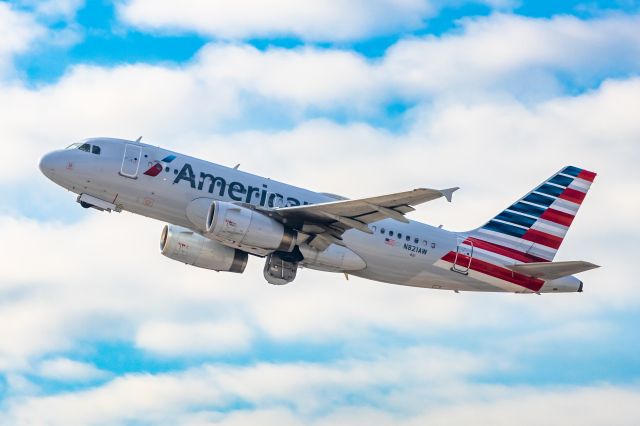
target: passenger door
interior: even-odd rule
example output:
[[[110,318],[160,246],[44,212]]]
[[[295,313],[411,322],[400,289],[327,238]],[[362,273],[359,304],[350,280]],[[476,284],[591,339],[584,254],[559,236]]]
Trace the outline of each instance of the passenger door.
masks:
[[[141,147],[136,145],[126,144],[120,174],[128,178],[137,179],[138,172],[140,164],[140,159],[142,151]]]

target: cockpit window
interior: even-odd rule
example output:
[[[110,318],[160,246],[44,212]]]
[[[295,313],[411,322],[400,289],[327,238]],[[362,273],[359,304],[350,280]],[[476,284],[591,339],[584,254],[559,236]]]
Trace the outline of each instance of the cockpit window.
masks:
[[[101,155],[101,147],[97,145],[92,145],[88,143],[81,142],[79,143],[74,143],[70,145],[66,148],[67,150],[76,149],[97,155]]]

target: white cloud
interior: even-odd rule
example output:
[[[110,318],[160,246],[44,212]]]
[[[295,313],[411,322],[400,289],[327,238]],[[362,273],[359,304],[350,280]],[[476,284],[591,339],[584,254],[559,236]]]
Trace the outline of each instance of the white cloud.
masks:
[[[223,129],[253,127],[256,123],[299,123],[309,115],[335,114],[355,120],[374,121],[385,117],[389,102],[419,103],[417,107],[402,117],[414,144],[424,143],[428,132],[430,142],[469,137],[459,120],[485,120],[484,114],[503,114],[490,126],[477,125],[479,133],[520,140],[527,136],[521,129],[525,125],[511,118],[538,105],[545,106],[562,85],[558,73],[575,82],[613,73],[626,75],[638,69],[637,55],[628,54],[640,45],[638,17],[613,17],[590,21],[582,21],[566,17],[542,20],[496,15],[491,17],[467,21],[461,33],[398,42],[381,60],[372,61],[350,51],[310,49],[272,49],[265,51],[242,45],[213,44],[204,48],[193,62],[179,66],[137,64],[111,68],[76,66],[56,84],[30,89],[17,83],[0,85],[0,138],[11,142],[15,160],[0,170],[4,182],[22,179],[27,169],[37,174],[34,164],[43,152],[86,136],[111,135],[134,138],[141,134],[161,144],[201,139]],[[579,105],[583,96],[572,102],[560,97],[556,111],[549,111],[556,134],[572,138],[567,132],[574,132],[590,139],[602,135],[634,132],[636,123],[626,105],[634,103],[634,98],[607,88],[625,103],[609,104],[622,115],[616,116],[582,108],[579,114],[571,110],[573,104]],[[394,140],[398,137],[368,130],[375,140]],[[513,102],[529,96],[537,98],[535,102]],[[561,119],[575,120],[571,126],[562,126]],[[38,117],[39,125],[34,127],[32,117]],[[439,148],[430,143],[431,153]],[[632,94],[635,84],[628,83]],[[530,123],[536,119],[529,114]]]
[[[13,55],[25,52],[35,40],[44,35],[45,31],[35,20],[32,15],[12,9],[10,3],[0,2],[0,77],[11,68],[11,62]]]
[[[434,13],[434,7],[430,1],[422,0],[372,0],[341,0],[310,1],[274,0],[267,2],[252,0],[220,0],[216,1],[194,0],[183,1],[179,4],[167,2],[156,2],[149,0],[134,0],[121,3],[119,10],[120,17],[127,23],[146,30],[165,31],[192,31],[225,39],[290,36],[297,37],[307,40],[350,40],[398,31],[409,31],[420,27],[424,19]]]
[[[342,50],[321,50],[312,48],[290,49],[274,49],[264,52],[246,45],[211,44],[202,49],[199,55],[199,60],[193,70],[196,76],[202,80],[217,85],[227,84],[244,94],[254,97],[263,98],[271,102],[288,102],[299,108],[310,107],[329,109],[348,105],[350,109],[367,110],[367,104],[373,101],[375,109],[380,100],[375,97],[384,89],[385,81],[377,78],[375,67],[363,57],[353,52]]]
[[[10,80],[18,85],[25,70],[14,67],[14,60],[20,55],[40,55],[48,49],[70,46],[80,41],[82,36],[78,27],[72,22],[61,28],[47,27],[42,23],[60,18],[71,20],[77,9],[83,2],[79,0],[54,0],[43,2],[36,2],[29,0],[14,2],[0,2],[0,88],[4,89],[3,84]]]
[[[480,94],[484,98],[503,93],[513,93],[535,98],[544,98],[555,93],[562,93],[566,84],[582,87],[596,84],[603,76],[636,73],[640,64],[640,16],[613,16],[590,20],[583,20],[570,16],[559,16],[548,19],[535,19],[511,15],[496,14],[485,18],[468,18],[462,21],[461,31],[448,33],[440,37],[430,36],[415,39],[401,40],[390,48],[385,57],[384,66],[386,73],[404,95],[418,97],[438,93],[471,99]]]
[[[523,386],[506,387],[475,382],[475,376],[501,370],[495,359],[454,351],[420,347],[405,350],[385,350],[366,357],[318,363],[296,363],[286,364],[262,363],[246,366],[210,364],[178,372],[158,374],[129,374],[93,388],[51,396],[31,396],[9,399],[5,405],[5,419],[14,424],[39,423],[46,419],[47,424],[135,422],[242,425],[277,420],[285,424],[346,425],[358,423],[411,425],[424,424],[542,424],[560,421],[564,424],[610,424],[631,425],[640,420],[636,408],[640,395],[636,387],[595,386],[536,389]],[[545,407],[538,411],[530,407]]]
[[[345,405],[350,395],[361,395],[365,404],[378,405],[384,409],[403,408],[414,410],[424,406],[420,399],[432,394],[433,389],[447,388],[447,394],[454,391],[459,381],[476,374],[482,369],[490,365],[490,360],[454,351],[417,347],[406,350],[388,350],[366,358],[342,360],[325,364],[313,363],[262,363],[246,366],[212,364],[174,373],[156,374],[131,374],[116,378],[103,385],[89,389],[52,396],[16,398],[8,401],[5,417],[13,423],[37,423],[45,416],[49,424],[68,424],[71,417],[77,423],[118,423],[130,419],[147,422],[177,423],[189,412],[208,408],[216,412],[239,402],[260,408],[288,408],[305,418],[315,417],[317,413],[328,413]]]
[[[236,39],[293,37],[308,41],[349,41],[390,34],[407,33],[421,28],[444,7],[459,7],[468,3],[483,4],[495,10],[508,11],[518,5],[519,0],[464,0],[453,2],[434,0],[313,0],[302,2],[290,0],[273,0],[267,3],[257,0],[219,0],[215,1],[197,0],[184,1],[180,3],[160,3],[149,0],[125,0],[120,3],[118,11],[122,21],[139,29],[158,32],[193,32],[221,39]]]
[[[86,0],[17,0],[15,3],[30,9],[39,17],[45,19],[63,19],[67,21],[72,21],[77,12],[84,4]]]
[[[247,325],[239,321],[226,320],[218,322],[199,322],[183,324],[177,323],[159,322],[145,323],[138,329],[135,341],[138,348],[164,356],[175,356],[182,357],[192,355],[229,354],[239,351],[244,351],[249,347],[252,336],[252,331]]]
[[[222,86],[215,87],[216,90],[205,90],[202,82],[188,74],[169,68],[140,65],[119,67],[113,70],[81,66],[74,69],[72,73],[54,85],[36,89],[30,89],[16,85],[6,85],[0,93],[0,110],[4,115],[0,120],[2,127],[0,134],[5,141],[11,141],[12,151],[18,161],[2,171],[3,177],[18,178],[26,172],[36,172],[36,161],[45,151],[66,146],[72,142],[91,135],[118,135],[135,139],[141,134],[159,139],[170,137],[175,130],[183,131],[191,127],[202,129],[214,127],[222,118],[233,116],[237,94]],[[33,126],[33,117],[39,117],[39,126]]]
[[[104,379],[109,377],[110,373],[95,367],[94,365],[65,358],[56,358],[46,360],[40,363],[37,370],[37,374],[41,377],[51,380],[66,382],[84,382]]]
[[[6,396],[15,396],[36,395],[40,392],[40,388],[20,373],[9,372],[3,375],[4,382],[3,390]]]
[[[640,400],[640,392],[633,388],[628,389],[602,386],[602,387],[554,390],[545,392],[526,391],[521,394],[515,390],[511,396],[487,403],[465,404],[434,411],[409,424],[415,425],[426,424],[442,424],[455,425],[476,424],[509,425],[574,424],[599,426],[604,424],[632,426],[640,421],[640,415],[636,407]],[[541,407],[532,411],[531,407]]]

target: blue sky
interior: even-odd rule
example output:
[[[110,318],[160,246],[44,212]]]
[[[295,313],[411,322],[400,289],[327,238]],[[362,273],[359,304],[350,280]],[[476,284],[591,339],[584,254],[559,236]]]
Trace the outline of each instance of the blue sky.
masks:
[[[0,284],[0,423],[13,424],[453,424],[637,424],[640,399],[639,298],[634,271],[640,204],[637,200],[640,127],[640,5],[633,1],[376,1],[274,2],[267,8],[259,1],[180,2],[75,0],[0,1],[0,135],[8,162],[0,171],[0,232],[2,236]],[[98,134],[145,141],[314,189],[358,197],[417,187],[462,186],[452,205],[434,203],[411,214],[413,218],[457,230],[473,228],[567,163],[600,173],[559,254],[560,260],[585,259],[604,266],[581,276],[586,288],[583,294],[541,296],[462,294],[392,286],[304,270],[293,284],[279,289],[264,284],[256,258],[241,277],[201,271],[164,259],[156,250],[162,224],[128,214],[103,214],[78,208],[73,197],[41,176],[36,166],[40,154]]]

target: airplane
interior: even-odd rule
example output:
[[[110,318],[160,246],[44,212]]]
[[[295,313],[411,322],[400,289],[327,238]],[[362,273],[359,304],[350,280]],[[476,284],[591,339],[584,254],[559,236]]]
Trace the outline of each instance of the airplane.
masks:
[[[465,232],[453,232],[408,219],[405,215],[415,210],[415,206],[444,197],[450,203],[456,187],[437,190],[425,188],[367,198],[349,199],[335,194],[315,192],[206,161],[136,141],[111,138],[90,138],[44,155],[38,164],[42,173],[55,183],[76,194],[80,206],[108,212],[126,211],[166,222],[161,232],[160,251],[166,257],[193,266],[218,271],[244,273],[250,254],[265,259],[263,274],[269,284],[280,285],[293,282],[300,267],[349,275],[386,283],[443,290],[523,293],[527,294],[582,292],[584,283],[573,275],[599,266],[583,261],[552,261],[597,174],[574,166],[565,167],[477,229]]]

